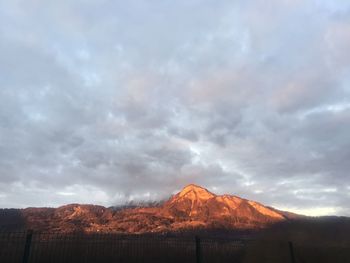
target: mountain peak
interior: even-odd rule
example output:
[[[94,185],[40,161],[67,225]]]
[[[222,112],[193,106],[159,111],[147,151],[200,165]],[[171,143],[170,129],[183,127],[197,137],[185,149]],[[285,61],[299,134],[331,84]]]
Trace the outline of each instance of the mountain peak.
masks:
[[[182,191],[186,189],[201,189],[208,190],[206,189],[205,188],[195,184],[190,183],[192,184],[189,184],[182,188],[184,189]]]
[[[185,197],[183,196],[190,197],[192,200],[192,196],[194,198],[205,199],[209,199],[215,197],[215,195],[204,188],[200,186],[194,184],[190,184],[186,186],[185,186],[179,194],[178,193],[179,197]]]
[[[100,231],[107,232],[114,231],[122,233],[138,233],[167,232],[183,230],[190,230],[195,228],[214,229],[244,229],[263,228],[274,223],[283,221],[291,218],[290,214],[274,209],[254,201],[243,199],[237,196],[229,195],[217,195],[200,186],[193,184],[189,184],[182,189],[182,191],[174,195],[167,201],[161,204],[154,206],[129,207],[122,209],[111,209],[100,206],[72,204],[56,208],[50,208],[34,209],[30,208],[21,210],[19,214],[25,225],[33,229],[40,231],[54,231],[58,230],[64,232],[84,231],[91,232]],[[1,227],[1,221],[5,219],[0,217],[0,229]],[[296,214],[293,218],[298,218]],[[10,222],[10,219],[4,222]]]

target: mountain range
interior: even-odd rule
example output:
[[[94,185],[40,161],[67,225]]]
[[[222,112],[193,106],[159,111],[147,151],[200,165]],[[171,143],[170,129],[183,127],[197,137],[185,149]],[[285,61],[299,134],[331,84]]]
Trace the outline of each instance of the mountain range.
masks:
[[[198,229],[217,229],[236,230],[261,229],[279,222],[283,222],[301,217],[295,214],[278,210],[261,204],[257,202],[245,199],[232,195],[217,195],[200,186],[190,184],[164,202],[149,206],[125,207],[117,209],[94,205],[71,204],[55,208],[1,209],[0,214],[0,228],[18,228],[18,226],[44,232],[48,231],[69,232],[81,231],[88,232],[113,232],[129,234],[156,233],[187,231]]]

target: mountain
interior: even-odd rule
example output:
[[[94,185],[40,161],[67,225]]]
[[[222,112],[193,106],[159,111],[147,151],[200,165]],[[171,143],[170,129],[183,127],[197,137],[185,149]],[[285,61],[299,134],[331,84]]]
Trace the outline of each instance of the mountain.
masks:
[[[151,206],[127,206],[121,209],[106,208],[102,206],[74,204],[67,205],[56,208],[3,209],[0,213],[0,227],[5,228],[9,227],[9,222],[23,222],[22,227],[33,229],[37,231],[48,231],[71,232],[77,231],[94,232],[144,233],[157,233],[187,231],[195,229],[225,229],[229,230],[258,229],[264,228],[278,222],[283,222],[299,216],[294,214],[277,210],[263,205],[257,202],[248,200],[232,195],[217,195],[197,185],[191,184],[185,187],[178,193],[165,202]],[[12,219],[15,215],[20,218],[16,221]]]

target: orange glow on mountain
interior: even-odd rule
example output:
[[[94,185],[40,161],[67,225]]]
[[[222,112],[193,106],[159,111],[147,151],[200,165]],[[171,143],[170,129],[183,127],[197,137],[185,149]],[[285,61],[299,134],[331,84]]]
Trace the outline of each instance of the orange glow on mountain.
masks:
[[[295,215],[277,210],[263,205],[254,201],[247,200],[233,195],[217,195],[200,186],[190,184],[185,187],[178,193],[169,198],[169,200],[157,206],[129,208],[118,209],[114,208],[106,208],[101,206],[73,204],[64,206],[57,208],[28,208],[20,211],[27,227],[40,231],[56,231],[65,232],[80,231],[93,232],[97,231],[102,232],[141,233],[183,231],[197,229],[256,229],[263,228],[276,222],[287,220]]]

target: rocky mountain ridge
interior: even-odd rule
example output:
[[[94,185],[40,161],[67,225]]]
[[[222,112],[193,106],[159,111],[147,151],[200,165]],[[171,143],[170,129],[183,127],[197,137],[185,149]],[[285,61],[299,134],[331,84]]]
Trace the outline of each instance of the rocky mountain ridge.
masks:
[[[257,202],[248,200],[232,195],[217,195],[210,192],[206,189],[192,184],[185,187],[178,193],[163,203],[155,206],[136,207],[132,207],[120,209],[113,209],[95,205],[70,204],[56,208],[29,208],[16,210],[26,228],[30,228],[39,231],[48,231],[71,232],[77,231],[92,232],[114,232],[130,234],[174,232],[181,231],[186,231],[196,229],[227,229],[231,230],[254,229],[260,229],[275,223],[285,221],[298,216],[294,214],[277,210],[263,205]],[[6,216],[0,215],[0,225],[6,222]]]

